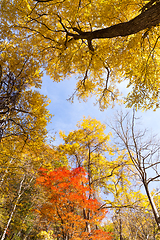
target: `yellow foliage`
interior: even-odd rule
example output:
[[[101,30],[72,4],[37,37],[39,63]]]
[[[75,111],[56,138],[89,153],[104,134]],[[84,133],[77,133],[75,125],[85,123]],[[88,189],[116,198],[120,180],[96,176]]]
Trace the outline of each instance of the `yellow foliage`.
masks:
[[[46,240],[54,240],[53,235],[53,231],[51,230],[47,231],[49,232],[45,231],[41,231],[37,236],[37,239]]]
[[[60,135],[64,142],[65,143],[58,146],[59,153],[68,155],[69,162],[71,166],[83,166],[86,170],[90,179],[90,183],[98,190],[103,189],[104,192],[113,194],[115,197],[122,194],[127,191],[131,184],[129,177],[131,171],[126,167],[130,163],[130,159],[126,157],[126,152],[122,151],[115,155],[115,152],[119,150],[114,146],[110,145],[110,138],[112,135],[111,133],[105,134],[106,126],[99,121],[90,117],[84,117],[77,125],[78,129],[71,132],[67,135],[61,131]]]
[[[119,37],[104,39],[93,39],[91,48],[85,38],[81,40],[76,38],[80,31],[87,32],[92,32],[95,30],[109,27],[124,22],[128,21],[140,14],[142,7],[146,4],[146,0],[122,0],[118,1],[90,0],[41,1],[27,0],[3,0],[1,4],[2,9],[0,14],[1,20],[1,61],[5,66],[6,60],[12,62],[12,68],[16,67],[23,64],[23,59],[28,59],[31,75],[39,70],[43,65],[44,68],[54,81],[58,82],[72,75],[79,75],[75,92],[71,98],[71,102],[75,95],[80,99],[86,100],[90,96],[95,95],[100,104],[100,108],[103,110],[113,101],[118,99],[119,92],[116,84],[128,79],[128,86],[132,86],[131,93],[128,94],[126,101],[130,108],[133,104],[138,108],[144,108],[146,109],[158,107],[160,82],[159,81],[160,72],[159,49],[159,25],[125,37]]]

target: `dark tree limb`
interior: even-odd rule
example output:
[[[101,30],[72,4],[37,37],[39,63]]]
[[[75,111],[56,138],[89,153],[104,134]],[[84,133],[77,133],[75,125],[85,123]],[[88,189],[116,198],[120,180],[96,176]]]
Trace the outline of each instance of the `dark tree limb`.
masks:
[[[119,36],[123,37],[134,34],[146,29],[156,26],[160,23],[160,2],[156,2],[156,4],[152,5],[150,8],[145,11],[142,11],[139,15],[127,22],[120,23],[106,28],[93,31],[87,32],[78,31],[76,27],[72,29],[78,33],[79,34],[70,34],[75,40],[78,39],[86,39],[90,40],[95,39],[110,38],[119,37]]]

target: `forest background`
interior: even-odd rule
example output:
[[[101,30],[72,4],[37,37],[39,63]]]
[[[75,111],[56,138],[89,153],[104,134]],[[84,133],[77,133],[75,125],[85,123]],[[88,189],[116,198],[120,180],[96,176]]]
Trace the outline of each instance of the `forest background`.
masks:
[[[159,121],[159,40],[160,4],[159,0],[143,1],[78,1],[74,3],[68,0],[58,2],[53,0],[27,1],[16,1],[2,0],[1,5],[1,16],[0,103],[0,128],[1,168],[0,232],[1,240],[8,239],[86,239],[159,239],[160,220],[159,213],[159,151],[160,147],[158,138],[154,138],[154,132],[158,133]],[[143,110],[141,122],[137,117],[141,115],[137,109]],[[152,129],[150,133],[143,129],[148,126]],[[126,106],[133,109],[127,115]],[[122,91],[123,96],[119,97],[118,90]],[[55,115],[50,124],[51,114]],[[52,99],[49,106],[47,98]],[[60,130],[61,140],[57,135]],[[65,100],[70,97],[70,102]]]

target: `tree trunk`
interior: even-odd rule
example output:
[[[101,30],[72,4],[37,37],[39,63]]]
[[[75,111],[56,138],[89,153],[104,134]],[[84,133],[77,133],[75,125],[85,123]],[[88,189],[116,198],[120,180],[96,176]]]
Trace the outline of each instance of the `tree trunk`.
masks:
[[[158,227],[159,230],[160,228],[159,214],[153,199],[149,191],[147,184],[144,182],[143,182],[146,193],[152,209],[153,215],[154,213],[154,217]]]

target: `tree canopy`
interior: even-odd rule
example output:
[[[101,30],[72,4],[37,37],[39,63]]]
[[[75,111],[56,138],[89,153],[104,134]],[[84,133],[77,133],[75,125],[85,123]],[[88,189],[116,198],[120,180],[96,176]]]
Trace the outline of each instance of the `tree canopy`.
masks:
[[[126,100],[129,107],[133,106],[146,109],[159,107],[159,40],[160,4],[159,0],[152,0],[148,1],[140,0],[103,1],[95,0],[75,0],[74,2],[70,0],[33,0],[17,1],[3,0],[1,4],[1,62],[3,67],[8,57],[10,62],[16,58],[17,60],[16,52],[19,51],[21,59],[28,59],[33,68],[38,70],[42,66],[54,81],[58,82],[72,75],[78,75],[78,80],[76,85],[76,89],[70,99],[72,101],[75,95],[80,99],[86,100],[90,96],[95,95],[99,103],[102,110],[108,106],[113,101],[119,98],[118,83],[127,80],[128,87],[132,86]]]

